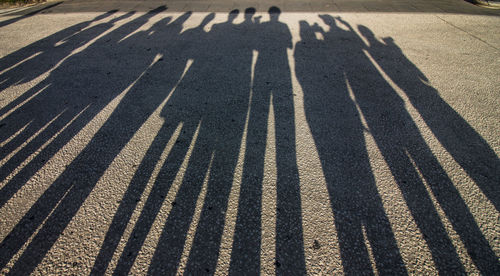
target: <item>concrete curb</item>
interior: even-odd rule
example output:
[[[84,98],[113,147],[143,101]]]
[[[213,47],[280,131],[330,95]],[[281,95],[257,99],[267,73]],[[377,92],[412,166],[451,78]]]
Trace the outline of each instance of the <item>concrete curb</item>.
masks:
[[[472,0],[473,3],[479,6],[480,6],[493,9],[500,9],[500,1],[494,0]]]

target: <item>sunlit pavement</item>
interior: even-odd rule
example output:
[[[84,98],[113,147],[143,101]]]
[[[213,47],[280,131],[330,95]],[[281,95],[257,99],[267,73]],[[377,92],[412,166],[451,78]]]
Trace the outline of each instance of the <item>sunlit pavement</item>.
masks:
[[[419,1],[358,0],[354,1],[79,1],[50,2],[32,7],[0,10],[0,274],[153,274],[284,274],[288,275],[317,274],[500,274],[500,187],[500,10],[486,9],[461,0]]]

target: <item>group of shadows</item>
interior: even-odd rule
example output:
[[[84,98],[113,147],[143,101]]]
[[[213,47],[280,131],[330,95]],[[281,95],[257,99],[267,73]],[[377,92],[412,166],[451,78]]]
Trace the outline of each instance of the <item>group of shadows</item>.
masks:
[[[368,41],[368,46],[349,24],[339,17],[320,15],[327,28],[300,20],[300,40],[293,48],[291,34],[287,25],[279,21],[280,10],[274,7],[269,10],[269,20],[261,22],[252,7],[245,10],[243,22],[236,24],[237,10],[230,12],[226,22],[215,24],[207,32],[205,27],[213,20],[214,14],[208,14],[197,27],[181,31],[192,13],[163,17],[148,29],[138,29],[166,7],[160,7],[132,18],[133,12],[117,16],[111,11],[62,30],[1,58],[0,91],[35,79],[52,69],[46,78],[0,109],[0,157],[9,159],[1,166],[0,180],[5,182],[0,191],[0,208],[39,170],[107,105],[124,91],[123,97],[107,120],[78,155],[46,190],[0,244],[0,267],[5,267],[11,258],[28,243],[10,271],[14,275],[32,272],[54,244],[115,158],[152,113],[168,99],[161,111],[164,122],[137,168],[113,218],[92,269],[92,274],[101,274],[106,271],[128,223],[168,141],[178,135],[156,179],[114,271],[118,275],[129,273],[192,143],[192,150],[185,174],[159,239],[148,273],[161,274],[177,271],[204,178],[208,177],[206,195],[185,270],[186,274],[213,273],[216,268],[228,201],[245,127],[247,132],[239,199],[229,272],[254,274],[260,272],[262,184],[270,107],[274,113],[277,175],[275,267],[277,273],[306,274],[304,244],[303,240],[300,186],[296,156],[294,101],[287,49],[294,49],[296,76],[303,90],[305,111],[326,180],[338,235],[343,268],[347,274],[373,273],[363,230],[370,245],[377,271],[386,274],[408,274],[377,189],[366,149],[364,132],[369,131],[381,152],[431,253],[437,270],[441,273],[464,273],[465,269],[423,182],[423,178],[480,272],[491,275],[500,273],[499,261],[456,188],[427,145],[400,97],[382,76],[365,52],[369,53],[382,69],[404,92],[437,139],[500,211],[499,160],[485,140],[426,83],[426,78],[389,37],[380,42],[366,26],[358,26],[359,33]],[[86,48],[68,57],[74,50],[86,44]],[[252,70],[253,52],[258,53]],[[362,125],[361,113],[368,127]],[[319,32],[324,39],[316,39]]]

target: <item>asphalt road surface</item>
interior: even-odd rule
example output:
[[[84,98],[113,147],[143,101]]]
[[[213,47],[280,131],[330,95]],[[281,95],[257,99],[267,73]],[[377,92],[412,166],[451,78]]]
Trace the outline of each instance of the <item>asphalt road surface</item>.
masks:
[[[81,1],[75,0],[0,10],[0,274],[23,275],[75,274],[156,275],[187,274],[282,274],[286,275],[321,274],[469,274],[500,275],[500,10],[489,9],[458,0],[377,0],[245,1]]]

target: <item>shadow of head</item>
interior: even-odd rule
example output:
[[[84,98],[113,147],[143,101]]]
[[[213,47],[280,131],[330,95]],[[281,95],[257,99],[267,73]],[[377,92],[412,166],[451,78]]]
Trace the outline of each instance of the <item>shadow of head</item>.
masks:
[[[233,9],[233,10],[229,12],[228,16],[228,20],[226,21],[230,22],[230,23],[234,21],[235,19],[239,14],[239,10],[237,9]]]
[[[244,12],[244,16],[246,21],[250,21],[256,12],[256,9],[252,7],[248,7],[250,8],[246,8]]]
[[[268,12],[270,16],[270,20],[273,21],[278,21],[279,17],[281,13],[281,11],[278,7],[274,6],[273,6],[269,8]]]

